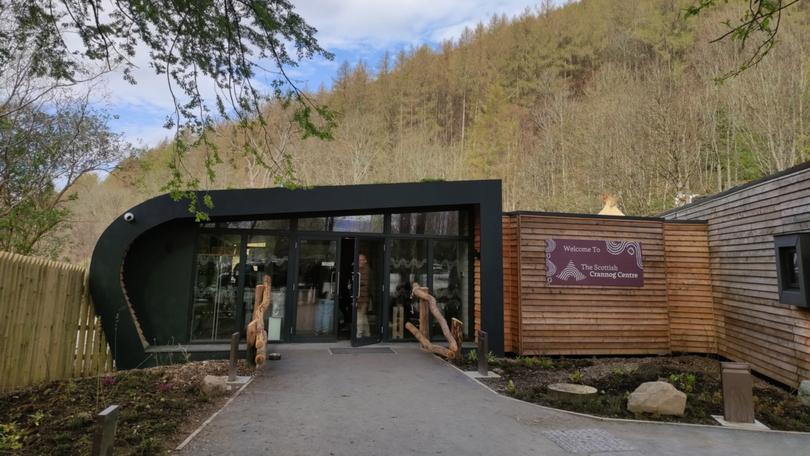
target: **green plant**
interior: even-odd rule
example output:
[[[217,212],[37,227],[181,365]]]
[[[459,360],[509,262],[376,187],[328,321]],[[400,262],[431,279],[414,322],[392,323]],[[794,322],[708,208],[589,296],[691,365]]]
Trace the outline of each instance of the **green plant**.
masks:
[[[472,363],[476,363],[477,361],[477,351],[475,350],[470,350],[467,354],[466,358],[468,362]]]
[[[0,450],[17,450],[22,448],[22,433],[17,428],[15,423],[11,423],[7,424],[0,424]]]
[[[181,344],[177,344],[180,352],[183,359],[182,363],[186,364],[190,362],[191,360],[191,354],[186,348],[186,347]]]
[[[490,351],[490,352],[487,353],[487,360],[489,364],[492,364],[496,362],[497,360],[497,358],[494,353]]]
[[[513,380],[510,379],[507,384],[506,389],[507,393],[511,395],[515,395],[516,393],[516,387],[513,381]]]
[[[670,383],[680,390],[686,393],[693,393],[696,381],[696,376],[691,373],[681,373],[679,374],[670,374],[669,379]]]
[[[551,369],[554,367],[554,361],[549,358],[540,358],[536,360],[536,364],[542,369],[546,370]]]
[[[46,415],[42,411],[38,411],[34,413],[29,415],[29,417],[35,427],[39,427],[42,421]]]
[[[580,371],[576,371],[570,374],[569,374],[568,378],[571,383],[582,383],[582,382],[584,378],[584,374]]]

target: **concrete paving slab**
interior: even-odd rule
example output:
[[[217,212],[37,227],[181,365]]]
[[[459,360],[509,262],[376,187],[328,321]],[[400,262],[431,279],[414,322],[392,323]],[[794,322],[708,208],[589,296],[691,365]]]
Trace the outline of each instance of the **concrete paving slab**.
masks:
[[[546,455],[597,454],[669,456],[698,455],[718,456],[723,455],[810,455],[810,436],[801,434],[743,431],[714,427],[605,421],[540,407],[495,394],[443,361],[410,345],[396,345],[393,353],[367,353],[360,356],[331,355],[328,343],[310,347],[301,344],[291,350],[278,346],[273,349],[283,354],[282,360],[266,364],[247,388],[184,448],[184,453],[196,455],[302,455],[354,456],[396,454],[493,455]],[[581,446],[587,453],[579,453],[555,440],[551,435],[575,436],[577,432],[590,435],[590,447]]]

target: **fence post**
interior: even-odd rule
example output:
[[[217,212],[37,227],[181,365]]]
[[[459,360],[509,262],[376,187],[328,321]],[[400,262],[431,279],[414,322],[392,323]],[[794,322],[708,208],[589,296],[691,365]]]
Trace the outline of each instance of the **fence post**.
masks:
[[[96,427],[93,441],[92,456],[113,456],[113,448],[119,410],[119,405],[111,405],[96,416]]]
[[[234,332],[231,337],[230,352],[230,363],[228,379],[229,382],[232,382],[236,380],[237,372],[237,366],[238,348],[240,336],[240,332]]]
[[[481,376],[488,376],[489,369],[488,368],[488,337],[487,332],[480,330],[478,332],[478,371]]]

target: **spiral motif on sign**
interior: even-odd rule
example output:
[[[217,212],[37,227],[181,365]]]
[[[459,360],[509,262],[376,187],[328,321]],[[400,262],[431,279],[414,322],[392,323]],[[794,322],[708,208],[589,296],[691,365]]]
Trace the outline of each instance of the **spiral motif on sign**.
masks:
[[[607,240],[609,241],[605,241],[608,252],[613,255],[618,255],[622,253],[625,249],[628,244],[628,241],[613,241]]]
[[[629,255],[635,256],[636,263],[639,269],[643,269],[641,247],[639,243],[634,241],[605,241],[608,252],[613,255],[618,255],[625,252]]]
[[[556,277],[562,280],[566,281],[573,277],[577,281],[585,280],[586,276],[579,271],[574,264],[571,260],[568,264]]]
[[[547,257],[546,261],[547,273],[546,273],[548,277],[555,275],[555,274],[557,270],[556,265]]]

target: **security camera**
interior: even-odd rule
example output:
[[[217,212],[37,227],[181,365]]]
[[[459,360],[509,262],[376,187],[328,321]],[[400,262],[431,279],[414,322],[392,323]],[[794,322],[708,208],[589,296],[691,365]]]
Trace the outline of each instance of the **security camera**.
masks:
[[[123,217],[124,221],[128,222],[129,223],[134,223],[135,219],[135,215],[133,213],[129,212],[126,212]]]

